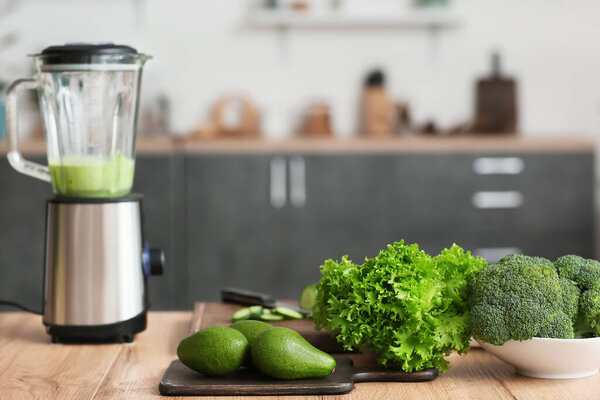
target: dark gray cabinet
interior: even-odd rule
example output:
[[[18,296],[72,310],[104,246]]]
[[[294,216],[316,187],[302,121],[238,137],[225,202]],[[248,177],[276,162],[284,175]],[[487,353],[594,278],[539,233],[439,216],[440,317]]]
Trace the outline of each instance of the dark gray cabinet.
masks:
[[[220,287],[230,285],[283,294],[293,286],[289,272],[290,226],[291,222],[289,209],[272,207],[270,200],[270,157],[258,155],[205,155],[201,156],[189,155],[186,161],[187,219],[186,223],[187,233],[188,280],[189,306],[196,299],[218,299]]]
[[[0,161],[0,299],[15,301],[35,310],[42,310],[42,305],[44,244],[45,234],[45,201],[51,194],[51,188],[49,184],[36,179],[27,177],[15,171],[9,164],[6,158],[2,157]],[[32,161],[45,162],[41,157],[32,157]]]
[[[149,299],[152,310],[163,310],[184,308],[187,294],[183,288],[187,285],[185,244],[184,175],[184,156],[180,154],[143,154],[136,157],[136,171],[133,191],[144,195],[143,201],[144,219],[143,223],[144,239],[151,247],[159,247],[164,251],[166,258],[166,265],[162,276],[151,276],[149,280]]]
[[[426,251],[436,253],[455,242],[492,262],[508,252],[518,251],[552,258],[569,253],[594,257],[594,158],[591,152],[572,153],[516,153],[512,154],[434,153],[295,153],[281,154],[245,153],[188,155],[187,169],[189,303],[199,299],[217,299],[220,287],[231,285],[287,297],[295,297],[303,286],[319,279],[319,267],[326,258],[338,259],[346,254],[356,261],[373,256],[387,244],[401,239],[418,243]],[[286,166],[285,203],[279,206],[272,205],[273,181],[272,160],[283,157]],[[483,159],[501,165],[508,158],[519,161],[520,170],[478,171],[474,165]],[[294,197],[298,192],[303,194],[300,202]]]

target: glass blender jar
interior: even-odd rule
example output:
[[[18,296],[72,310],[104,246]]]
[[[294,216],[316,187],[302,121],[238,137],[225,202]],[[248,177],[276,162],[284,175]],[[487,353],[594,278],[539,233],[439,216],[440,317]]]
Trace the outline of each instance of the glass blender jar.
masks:
[[[97,45],[79,44],[69,44],[64,46],[52,46],[33,56],[36,72],[34,79],[24,79],[17,81],[9,88],[7,98],[7,134],[10,164],[19,172],[50,182],[56,195],[71,197],[96,198],[108,198],[124,196],[130,192],[134,175],[134,155],[137,111],[143,65],[151,56],[139,53],[129,46],[106,44]],[[37,89],[46,135],[48,167],[23,159],[18,149],[17,115],[17,94],[20,89]]]

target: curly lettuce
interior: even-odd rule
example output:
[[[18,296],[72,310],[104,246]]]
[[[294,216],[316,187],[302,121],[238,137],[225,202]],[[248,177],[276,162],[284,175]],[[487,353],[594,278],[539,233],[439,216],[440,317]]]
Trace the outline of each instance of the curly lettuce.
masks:
[[[321,267],[322,278],[317,286],[317,295],[313,316],[317,329],[325,328],[348,350],[356,349],[360,350],[369,349],[376,353],[380,364],[390,367],[398,367],[409,372],[435,367],[442,372],[448,371],[449,363],[443,358],[455,350],[462,354],[468,352],[470,336],[468,323],[467,283],[471,276],[488,264],[485,260],[474,256],[455,245],[433,258],[419,249],[418,244],[406,245],[401,241],[388,246],[373,259],[367,258],[363,264],[355,264],[345,256],[339,261],[327,260]]]

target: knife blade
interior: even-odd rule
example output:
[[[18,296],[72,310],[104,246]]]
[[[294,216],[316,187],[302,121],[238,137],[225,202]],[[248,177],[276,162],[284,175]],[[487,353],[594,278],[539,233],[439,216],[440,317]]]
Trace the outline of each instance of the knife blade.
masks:
[[[221,298],[222,302],[233,303],[244,305],[259,305],[268,308],[284,307],[295,310],[305,316],[310,314],[310,311],[304,310],[297,307],[277,300],[273,297],[267,294],[260,293],[232,287],[228,287],[221,290]]]

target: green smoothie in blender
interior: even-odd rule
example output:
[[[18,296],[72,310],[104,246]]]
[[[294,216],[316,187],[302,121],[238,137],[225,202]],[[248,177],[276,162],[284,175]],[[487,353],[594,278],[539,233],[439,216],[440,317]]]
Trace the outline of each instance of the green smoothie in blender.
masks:
[[[118,153],[108,159],[101,159],[79,158],[75,157],[62,159],[60,163],[56,164],[50,163],[49,168],[53,187],[56,194],[72,197],[93,197],[100,198],[124,196],[129,193],[133,182],[135,162],[130,159]]]

